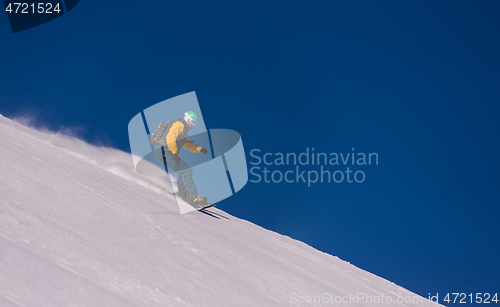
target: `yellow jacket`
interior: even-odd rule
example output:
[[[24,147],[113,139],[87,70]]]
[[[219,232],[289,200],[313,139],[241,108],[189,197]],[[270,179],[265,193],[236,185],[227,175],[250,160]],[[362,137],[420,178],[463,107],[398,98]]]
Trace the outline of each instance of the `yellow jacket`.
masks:
[[[186,126],[182,122],[178,121],[173,123],[169,130],[167,134],[166,139],[168,150],[172,152],[172,154],[178,154],[181,148],[183,147],[194,153],[199,153],[203,149],[188,138]]]

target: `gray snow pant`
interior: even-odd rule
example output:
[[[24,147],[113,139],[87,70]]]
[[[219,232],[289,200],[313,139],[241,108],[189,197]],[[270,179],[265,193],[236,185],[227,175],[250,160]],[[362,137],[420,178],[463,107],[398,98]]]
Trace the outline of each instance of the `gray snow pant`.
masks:
[[[177,173],[177,183],[179,192],[183,191],[187,191],[188,197],[192,198],[198,196],[197,189],[192,177],[193,176],[193,172],[190,166],[184,161],[179,157],[175,159],[170,151],[164,147],[158,146],[155,150],[156,157],[160,162],[165,164],[168,168],[170,173],[171,170]]]

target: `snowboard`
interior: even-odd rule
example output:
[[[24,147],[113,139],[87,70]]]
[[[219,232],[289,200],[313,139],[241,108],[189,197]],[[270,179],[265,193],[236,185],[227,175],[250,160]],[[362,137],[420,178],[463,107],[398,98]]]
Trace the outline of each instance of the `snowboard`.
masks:
[[[208,208],[216,206],[214,205],[216,204],[205,203],[204,205],[198,208],[197,208],[193,206],[196,210],[200,211]]]

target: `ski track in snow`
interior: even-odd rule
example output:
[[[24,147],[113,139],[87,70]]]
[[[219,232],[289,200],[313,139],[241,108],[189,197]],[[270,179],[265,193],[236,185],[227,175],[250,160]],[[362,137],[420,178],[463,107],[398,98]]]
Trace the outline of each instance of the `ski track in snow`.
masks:
[[[208,210],[211,216],[197,212],[180,215],[167,177],[146,177],[134,173],[131,155],[115,149],[92,146],[78,139],[54,133],[32,129],[0,116],[0,306],[255,306],[319,306],[332,304],[291,304],[291,295],[319,296],[325,293],[341,296],[360,293],[376,296],[416,296],[410,291],[352,265],[338,258],[316,250],[304,243],[267,230],[214,208]],[[421,304],[391,303],[382,306],[437,306],[424,298]],[[378,306],[382,304],[359,302],[356,306]],[[354,304],[334,304],[344,306]]]

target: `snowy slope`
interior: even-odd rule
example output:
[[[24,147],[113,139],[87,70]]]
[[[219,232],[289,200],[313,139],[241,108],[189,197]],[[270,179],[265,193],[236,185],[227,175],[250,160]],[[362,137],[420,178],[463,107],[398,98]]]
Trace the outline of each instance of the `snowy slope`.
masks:
[[[0,116],[0,306],[294,306],[309,296],[332,295],[351,302],[335,305],[376,306],[363,300],[353,303],[352,298],[360,293],[380,298],[390,296],[394,302],[383,306],[436,306],[425,299],[416,303],[397,303],[397,297],[416,296],[411,292],[328,254],[322,253],[303,243],[267,230],[216,209],[210,209],[212,216],[197,212],[181,215],[172,195],[166,189],[166,179],[142,177],[133,173],[131,156],[114,149],[94,147],[76,139],[46,132],[39,132]],[[329,305],[317,302],[306,306]]]

